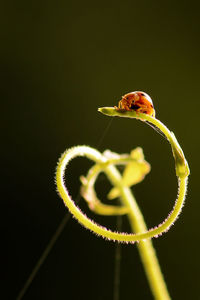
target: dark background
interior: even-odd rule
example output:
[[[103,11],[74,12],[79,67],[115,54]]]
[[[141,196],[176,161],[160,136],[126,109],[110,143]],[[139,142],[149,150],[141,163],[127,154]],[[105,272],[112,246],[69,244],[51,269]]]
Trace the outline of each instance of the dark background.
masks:
[[[66,148],[84,144],[96,147],[106,128],[110,119],[96,112],[98,107],[116,105],[122,94],[136,90],[143,90],[152,96],[158,118],[174,131],[183,149],[191,167],[187,200],[181,216],[168,233],[153,241],[171,295],[173,299],[197,299],[199,294],[199,171],[199,71],[200,67],[199,8],[194,1],[66,1],[5,1],[0,4],[1,33],[0,62],[2,91],[1,100],[2,141],[1,150],[2,198],[1,196],[2,244],[1,269],[3,277],[2,299],[15,299],[36,262],[67,211],[57,193],[54,181],[55,168],[59,157]],[[113,295],[114,258],[115,244],[97,237],[80,226],[74,219],[70,219],[64,231],[24,297],[24,299],[112,299]],[[115,118],[98,149],[102,151],[107,148],[120,153],[130,152],[136,146],[143,147],[146,158],[152,165],[152,171],[143,182],[134,187],[134,192],[149,227],[159,224],[167,215],[171,209],[176,198],[177,186],[173,159],[168,142],[149,127],[138,121]],[[120,299],[152,299],[151,295],[135,245],[122,245],[122,258]],[[72,162],[66,175],[67,184],[74,199],[79,191],[79,176],[86,173],[91,163],[82,158]],[[100,223],[115,229],[117,219],[92,215],[81,199],[81,208]],[[109,189],[109,185],[103,175],[99,177],[98,194],[104,198]],[[125,220],[123,220],[123,230],[130,230]]]

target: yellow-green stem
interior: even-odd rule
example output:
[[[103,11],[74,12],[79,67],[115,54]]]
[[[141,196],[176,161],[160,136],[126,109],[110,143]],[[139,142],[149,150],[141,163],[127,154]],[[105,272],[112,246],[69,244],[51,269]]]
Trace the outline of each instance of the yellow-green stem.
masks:
[[[151,290],[153,295],[156,300],[171,300],[164,280],[154,248],[151,239],[146,239],[148,240],[140,241],[137,245],[139,252],[144,268]],[[121,187],[121,198],[122,204],[129,208],[128,218],[133,232],[138,233],[148,231],[142,214],[140,210],[134,197],[129,188]],[[115,167],[110,166],[105,169],[105,172],[109,178],[109,179],[114,185],[118,181],[120,176],[117,171]]]
[[[143,232],[126,234],[127,233],[120,233],[112,231],[95,223],[95,222],[87,217],[75,204],[71,198],[65,185],[64,178],[65,169],[68,164],[70,160],[78,156],[85,156],[99,164],[101,164],[102,169],[106,169],[109,164],[109,159],[108,159],[95,149],[85,146],[79,146],[69,149],[62,155],[58,164],[56,175],[56,182],[58,191],[65,204],[71,212],[77,219],[82,225],[91,230],[97,234],[108,239],[121,241],[122,242],[131,242],[140,241],[160,235],[171,227],[181,211],[184,201],[186,192],[187,184],[187,177],[179,177],[179,194],[173,209],[169,216],[165,220],[165,221],[156,227]],[[117,187],[121,192],[125,188],[122,182],[121,183],[121,177],[113,181],[113,185]]]
[[[77,219],[80,223],[97,234],[108,239],[117,240],[123,242],[130,242],[139,241],[138,248],[152,292],[156,300],[169,300],[170,298],[159,265],[154,248],[150,239],[155,236],[159,235],[168,230],[173,223],[177,218],[183,205],[185,197],[187,185],[187,178],[189,174],[189,168],[183,152],[173,133],[169,131],[167,127],[158,120],[153,117],[133,111],[120,111],[109,107],[99,108],[100,112],[109,116],[116,116],[140,119],[142,121],[149,122],[161,130],[171,144],[173,154],[175,161],[176,174],[178,178],[179,188],[179,192],[177,200],[171,213],[165,221],[157,227],[147,230],[147,228],[139,208],[129,188],[123,185],[121,176],[117,169],[112,165],[110,163],[109,159],[92,148],[84,146],[75,147],[70,149],[63,154],[58,164],[56,175],[56,180],[58,191],[64,202],[70,211]],[[107,229],[97,224],[82,213],[80,209],[75,205],[68,192],[64,182],[64,175],[65,169],[70,160],[77,156],[85,156],[99,164],[102,169],[107,175],[109,179],[115,187],[117,187],[120,192],[121,199],[123,206],[127,207],[129,220],[134,234],[117,233]]]
[[[107,159],[94,149],[84,146],[79,146],[70,149],[64,153],[59,162],[56,174],[56,180],[59,193],[64,201],[65,204],[71,212],[78,220],[81,223],[87,228],[109,239],[115,239],[126,242],[137,241],[137,237],[144,237],[145,241],[139,238],[138,248],[150,286],[153,294],[156,300],[168,300],[170,299],[160,268],[152,243],[150,239],[145,239],[148,235],[148,231],[142,215],[138,206],[129,188],[123,185],[121,176],[118,170],[114,166],[107,163]],[[129,234],[113,232],[102,227],[86,217],[74,203],[70,197],[64,183],[64,172],[68,162],[76,156],[85,156],[93,160],[98,164],[100,164],[102,169],[106,174],[111,183],[120,190],[122,204],[127,207],[129,211],[128,216],[134,234]],[[96,172],[99,173],[98,167]],[[94,171],[93,177],[96,176]]]

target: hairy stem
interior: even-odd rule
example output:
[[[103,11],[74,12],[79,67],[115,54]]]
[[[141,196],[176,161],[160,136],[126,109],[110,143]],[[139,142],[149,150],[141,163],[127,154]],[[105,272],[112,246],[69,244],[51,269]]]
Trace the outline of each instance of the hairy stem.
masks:
[[[99,108],[100,112],[109,116],[115,116],[133,118],[146,122],[146,121],[155,126],[161,131],[170,143],[175,161],[176,174],[178,178],[179,190],[178,197],[172,211],[163,223],[154,228],[147,230],[147,228],[142,215],[133,195],[128,187],[124,186],[121,175],[114,165],[119,163],[116,161],[108,158],[92,148],[85,146],[77,146],[66,151],[62,156],[58,164],[56,176],[57,189],[65,204],[72,213],[82,225],[99,235],[110,240],[116,240],[122,242],[132,242],[139,241],[138,248],[152,292],[156,300],[168,300],[170,299],[159,265],[154,248],[150,239],[159,235],[166,231],[171,227],[181,211],[185,199],[187,184],[187,178],[189,174],[189,168],[183,152],[173,133],[169,131],[167,127],[158,120],[146,114],[138,113],[134,111],[123,111],[110,107]],[[100,170],[104,171],[111,182],[119,191],[122,204],[127,210],[128,217],[134,234],[131,234],[114,232],[97,224],[86,216],[75,204],[68,193],[64,180],[65,169],[70,160],[78,156],[85,156],[94,161],[97,165],[93,169],[93,174],[90,176],[94,183]],[[101,212],[105,209],[105,207],[101,207]],[[111,207],[106,207],[110,209]]]
[[[66,205],[72,213],[78,220],[81,223],[87,228],[108,239],[114,239],[125,242],[134,241],[139,237],[140,242],[138,246],[139,251],[150,286],[153,294],[156,300],[168,300],[170,299],[159,265],[151,240],[140,240],[141,236],[145,239],[146,235],[148,232],[141,212],[129,188],[123,186],[121,175],[114,165],[110,165],[100,153],[93,149],[85,146],[79,146],[68,150],[62,156],[58,165],[56,177],[57,186],[58,190]],[[64,184],[64,170],[70,159],[71,159],[79,155],[85,156],[96,161],[96,162],[100,164],[103,170],[112,184],[120,189],[121,203],[128,208],[128,216],[132,229],[135,234],[130,234],[113,232],[95,223],[84,215],[74,203],[70,197]],[[99,171],[98,167],[93,168],[93,173],[94,179]]]
[[[146,240],[140,241],[137,245],[139,252],[145,271],[151,290],[153,295],[156,300],[170,300],[170,298],[159,264],[153,245],[150,239]],[[147,231],[147,228],[142,214],[140,210],[134,197],[129,188],[126,188],[121,191],[121,198],[122,204],[127,206],[129,209],[128,217],[132,229],[134,233],[139,233]],[[106,168],[105,172],[113,184],[117,180],[115,178],[119,176],[116,171],[116,167],[110,166]]]
[[[148,115],[149,114],[138,113],[134,111],[121,111],[117,110],[113,107],[103,107],[98,109],[98,111],[108,116],[116,116],[126,118],[132,118],[140,120],[146,122],[146,121],[153,125],[154,125],[162,132],[169,142],[172,148],[173,155],[175,160],[176,175],[181,178],[188,177],[190,172],[188,164],[184,156],[184,154],[173,132],[169,131],[169,130],[162,122],[157,119],[153,117]]]
[[[186,193],[187,181],[187,177],[183,177],[179,179],[179,193],[176,202],[172,211],[163,223],[154,228],[137,233],[133,234],[122,233],[114,232],[96,223],[85,215],[83,213],[75,204],[71,198],[67,189],[65,185],[64,176],[66,167],[70,160],[78,156],[85,156],[90,159],[101,165],[101,167],[106,173],[110,170],[111,166],[109,166],[109,159],[108,159],[95,149],[85,146],[78,146],[67,150],[61,157],[57,167],[56,176],[56,182],[58,191],[65,204],[69,210],[81,224],[95,233],[101,236],[110,240],[115,240],[123,242],[132,242],[139,241],[150,238],[156,237],[169,229],[177,218],[181,211],[184,201]],[[120,174],[114,166],[112,166],[112,172],[113,174],[112,179],[113,185],[118,188],[122,197],[127,193],[131,193],[129,189],[123,185]],[[128,201],[126,204],[132,205],[131,209],[134,210],[135,206]],[[123,198],[127,200],[127,197]]]

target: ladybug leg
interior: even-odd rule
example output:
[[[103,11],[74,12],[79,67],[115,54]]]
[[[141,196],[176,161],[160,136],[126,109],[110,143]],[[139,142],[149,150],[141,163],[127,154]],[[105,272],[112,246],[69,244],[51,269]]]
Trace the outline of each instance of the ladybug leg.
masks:
[[[139,109],[138,108],[137,112],[147,114],[152,116],[155,117],[155,110],[152,108],[146,107],[145,105],[141,105]]]
[[[139,106],[141,107],[137,109],[137,112],[140,113],[147,113],[148,110],[146,106],[142,105]]]
[[[118,106],[114,106],[114,108],[118,111],[122,110],[122,104],[120,100],[118,103]]]

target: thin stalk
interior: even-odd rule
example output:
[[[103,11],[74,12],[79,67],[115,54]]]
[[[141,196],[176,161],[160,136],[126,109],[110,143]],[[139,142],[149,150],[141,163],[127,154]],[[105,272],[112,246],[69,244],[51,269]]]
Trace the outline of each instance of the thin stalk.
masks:
[[[130,242],[141,241],[149,238],[156,237],[169,229],[177,218],[180,213],[184,203],[186,193],[187,185],[187,176],[179,177],[179,191],[178,196],[172,211],[171,212],[164,222],[157,226],[146,231],[145,231],[132,234],[114,232],[96,223],[92,220],[87,217],[76,205],[71,198],[67,189],[65,185],[64,177],[66,168],[70,160],[78,156],[85,156],[90,159],[101,165],[101,168],[105,171],[109,169],[109,160],[99,152],[96,150],[87,146],[78,146],[67,150],[61,157],[58,163],[56,174],[56,179],[57,189],[66,206],[67,206],[69,210],[80,223],[87,228],[99,235],[110,240],[117,240],[123,242]],[[121,194],[125,193],[128,188],[123,185],[120,174],[115,167],[115,176],[113,176],[113,185],[119,189]]]
[[[156,300],[169,300],[170,298],[152,243],[150,238],[158,236],[169,229],[180,213],[184,202],[187,186],[187,179],[190,172],[188,164],[184,156],[184,154],[173,133],[169,131],[167,127],[158,120],[151,116],[133,111],[120,111],[111,107],[104,107],[99,109],[100,112],[109,116],[115,116],[133,118],[155,125],[164,135],[171,145],[173,154],[175,161],[176,174],[178,178],[179,190],[178,196],[172,211],[165,221],[156,227],[148,230],[145,223],[143,216],[129,188],[124,185],[120,174],[113,164],[118,164],[115,160],[113,161],[92,148],[85,146],[78,146],[67,150],[61,157],[57,167],[56,176],[57,189],[65,204],[69,210],[77,219],[82,225],[96,233],[96,234],[108,239],[124,242],[139,242],[138,247],[139,251],[144,267],[153,295]],[[122,205],[126,207],[131,227],[134,234],[131,234],[114,232],[97,224],[86,216],[82,212],[75,204],[71,198],[65,185],[64,178],[66,166],[68,165],[69,161],[78,156],[84,156],[96,162],[99,166],[106,174],[111,183],[119,190],[121,198]],[[95,180],[95,174],[94,174],[93,183]],[[99,171],[97,165],[97,173]]]
[[[39,259],[38,260],[31,273],[30,274],[23,287],[20,291],[16,299],[16,300],[20,300],[23,298],[30,286],[38,272],[45,261],[50,252],[55,244],[55,243],[65,227],[65,226],[70,218],[71,217],[69,213],[68,212],[63,218],[56,231],[50,240]]]
[[[87,183],[92,189],[95,182],[99,173],[101,167],[107,176],[109,181],[116,187],[120,188],[120,198],[122,206],[127,208],[127,215],[133,232],[136,233],[146,232],[147,228],[142,214],[140,210],[134,197],[129,188],[123,186],[122,181],[121,175],[117,169],[111,164],[104,164],[104,168],[102,164],[97,164],[89,170],[87,178]],[[137,245],[139,252],[149,284],[153,295],[156,300],[169,300],[170,298],[167,289],[156,255],[153,245],[150,239],[146,239],[139,242]],[[118,292],[116,292],[114,299],[118,299]]]
[[[151,290],[153,295],[156,300],[169,300],[171,299],[168,292],[161,270],[159,264],[153,245],[150,239],[146,240],[140,241],[137,245],[139,252],[144,268]],[[133,232],[138,233],[148,231],[142,214],[140,210],[134,197],[129,188],[121,187],[121,198],[122,204],[127,206],[129,209],[128,218]],[[105,171],[111,182],[116,184],[116,181],[118,181],[118,175],[119,177],[118,170],[116,173],[116,167],[110,166],[105,169]]]
[[[173,132],[170,131],[162,122],[155,118],[147,114],[142,113],[138,113],[133,110],[134,111],[121,111],[117,110],[113,107],[102,107],[97,110],[105,115],[113,117],[116,116],[126,118],[131,118],[146,122],[146,121],[156,126],[165,136],[169,142],[172,148],[173,155],[175,160],[176,175],[180,178],[184,178],[188,176],[189,176],[190,172],[188,164],[184,156],[184,154]]]

